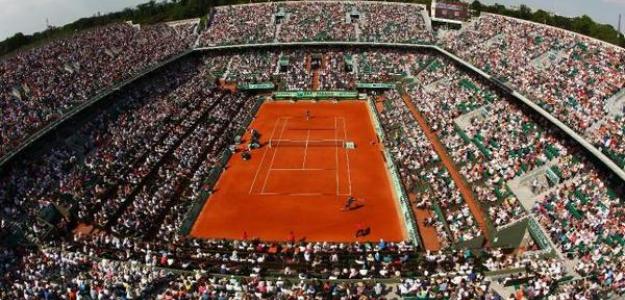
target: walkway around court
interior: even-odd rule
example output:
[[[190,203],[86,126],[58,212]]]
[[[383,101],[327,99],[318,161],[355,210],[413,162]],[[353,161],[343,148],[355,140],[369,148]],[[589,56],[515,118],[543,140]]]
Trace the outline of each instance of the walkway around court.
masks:
[[[483,210],[477,200],[476,200],[470,187],[464,178],[447,152],[446,148],[440,141],[437,135],[428,124],[423,116],[413,103],[409,95],[402,90],[399,91],[405,104],[431,143],[434,149],[451,176],[451,177],[476,220],[481,230],[487,244],[489,243],[489,230]]]
[[[413,212],[417,221],[419,232],[420,233],[425,250],[432,251],[437,251],[441,250],[441,244],[435,226],[426,226],[425,221],[429,218],[435,217],[434,213],[431,209],[425,208],[418,208],[413,205]],[[408,196],[411,202],[412,202],[416,199],[416,195],[411,192]]]

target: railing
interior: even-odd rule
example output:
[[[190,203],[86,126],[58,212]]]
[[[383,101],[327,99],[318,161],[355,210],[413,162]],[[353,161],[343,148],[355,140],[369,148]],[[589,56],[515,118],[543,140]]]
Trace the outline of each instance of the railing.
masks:
[[[357,91],[277,91],[273,93],[274,99],[329,99],[355,99],[359,96]]]
[[[258,48],[287,47],[291,46],[295,47],[300,46],[370,46],[377,47],[375,46],[402,48],[423,48],[440,49],[440,48],[431,43],[426,42],[414,43],[397,43],[375,42],[362,42],[352,41],[348,42],[340,41],[312,41],[310,42],[277,42],[265,43],[245,44],[221,45],[206,47],[199,47],[194,50],[199,51],[204,51],[227,50],[235,49]]]
[[[553,250],[549,241],[549,239],[540,228],[539,226],[533,218],[530,218],[529,221],[528,225],[528,229],[530,233],[538,245],[544,252],[549,253],[553,252]]]

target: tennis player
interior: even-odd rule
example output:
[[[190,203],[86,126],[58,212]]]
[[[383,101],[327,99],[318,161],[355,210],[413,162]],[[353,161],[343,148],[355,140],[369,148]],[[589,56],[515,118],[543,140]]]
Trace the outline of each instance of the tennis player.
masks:
[[[356,198],[350,195],[347,199],[344,206],[343,210],[351,210],[356,202],[357,201]]]

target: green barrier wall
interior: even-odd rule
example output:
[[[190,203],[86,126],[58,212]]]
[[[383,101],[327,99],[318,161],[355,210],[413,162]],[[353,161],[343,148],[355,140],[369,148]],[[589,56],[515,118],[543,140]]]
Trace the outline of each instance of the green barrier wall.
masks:
[[[271,82],[265,82],[261,83],[241,83],[237,85],[237,89],[245,91],[246,90],[271,90],[275,88],[275,85]]]
[[[334,98],[351,99],[355,99],[359,96],[357,91],[280,91],[273,93],[273,98],[276,99],[327,99]]]
[[[459,249],[481,249],[484,243],[484,237],[480,235],[472,239],[464,241],[459,240],[455,241],[455,247]]]
[[[541,249],[551,251],[551,244],[550,244],[547,236],[545,236],[539,226],[534,219],[530,219],[528,223],[528,229],[531,235]]]
[[[515,222],[498,228],[491,242],[492,247],[503,248],[507,249],[516,248],[520,245],[522,241],[528,226],[529,218],[525,218]]]

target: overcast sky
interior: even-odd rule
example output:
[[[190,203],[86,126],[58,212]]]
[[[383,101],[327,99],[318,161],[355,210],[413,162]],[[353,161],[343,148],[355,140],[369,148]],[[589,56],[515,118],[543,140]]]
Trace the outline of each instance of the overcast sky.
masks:
[[[89,17],[99,12],[104,13],[121,10],[127,7],[134,7],[140,3],[149,2],[146,0],[0,0],[0,41],[18,32],[22,32],[26,34],[44,30],[46,27],[46,17],[50,25],[59,26],[72,22],[83,17]]]
[[[47,17],[50,25],[63,25],[83,17],[92,16],[98,12],[105,13],[120,10],[127,7],[133,7],[140,3],[149,2],[146,0],[0,0],[0,41],[18,32],[28,34],[45,29]],[[616,27],[619,13],[625,14],[625,0],[480,0],[484,3],[492,4],[496,2],[506,5],[514,5],[525,4],[535,9],[540,8],[568,16],[575,16],[586,14],[599,22],[610,24]]]

